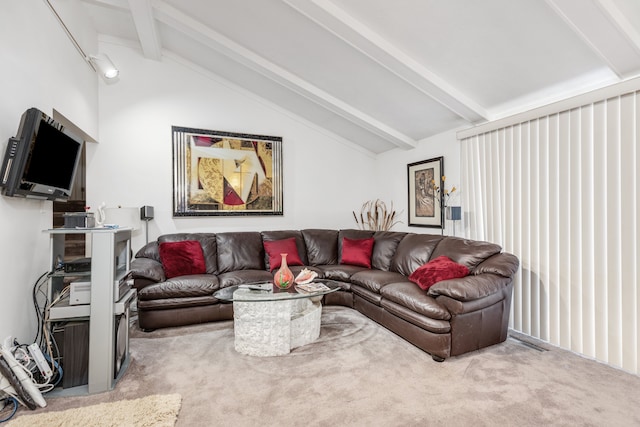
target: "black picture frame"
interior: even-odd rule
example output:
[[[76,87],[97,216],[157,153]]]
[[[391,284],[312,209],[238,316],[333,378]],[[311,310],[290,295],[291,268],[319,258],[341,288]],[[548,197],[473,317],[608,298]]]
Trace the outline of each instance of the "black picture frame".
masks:
[[[408,182],[408,225],[411,226],[436,228],[442,229],[444,222],[442,192],[438,189],[442,189],[444,185],[442,178],[444,175],[444,157],[436,157],[427,160],[411,163],[407,165]]]

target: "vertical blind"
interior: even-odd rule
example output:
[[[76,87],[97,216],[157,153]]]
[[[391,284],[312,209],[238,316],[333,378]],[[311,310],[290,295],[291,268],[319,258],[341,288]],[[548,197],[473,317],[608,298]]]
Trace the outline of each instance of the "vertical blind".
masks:
[[[463,201],[465,208],[465,233],[470,238],[496,242],[519,257],[521,264],[515,283],[510,325],[513,329],[636,374],[639,373],[640,335],[640,295],[638,291],[640,256],[640,199],[638,193],[640,186],[640,80],[633,80],[557,104],[461,132]]]

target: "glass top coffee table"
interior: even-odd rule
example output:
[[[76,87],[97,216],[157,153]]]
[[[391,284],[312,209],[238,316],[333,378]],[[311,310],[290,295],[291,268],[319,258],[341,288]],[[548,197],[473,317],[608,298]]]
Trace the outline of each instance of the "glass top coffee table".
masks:
[[[339,290],[340,286],[337,282],[323,279],[315,279],[305,291],[305,285],[297,285],[287,290],[280,290],[271,283],[255,283],[233,286],[215,291],[214,297],[223,301],[233,302],[234,320],[235,349],[240,353],[253,356],[274,356],[288,354],[293,349],[313,342],[319,337],[322,308],[321,302],[322,296]]]

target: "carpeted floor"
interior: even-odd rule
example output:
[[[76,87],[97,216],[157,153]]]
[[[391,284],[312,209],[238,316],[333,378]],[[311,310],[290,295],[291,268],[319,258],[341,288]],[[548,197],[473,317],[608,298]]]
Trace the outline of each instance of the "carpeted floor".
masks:
[[[437,363],[428,355],[354,310],[331,306],[324,308],[321,338],[315,343],[296,349],[290,355],[268,358],[258,358],[236,354],[233,345],[233,323],[229,321],[143,333],[133,328],[131,343],[132,364],[113,391],[96,395],[67,398],[49,398],[47,410],[57,410],[155,394],[176,393],[182,395],[182,405],[176,426],[344,426],[492,426],[496,425],[517,426],[549,425],[576,426],[640,426],[640,378],[548,345],[536,347],[512,338],[499,345]]]

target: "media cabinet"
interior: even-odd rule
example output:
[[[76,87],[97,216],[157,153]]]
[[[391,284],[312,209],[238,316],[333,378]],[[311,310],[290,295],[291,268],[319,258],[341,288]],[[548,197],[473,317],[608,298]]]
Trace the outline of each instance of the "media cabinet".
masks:
[[[57,228],[46,230],[50,237],[50,249],[51,271],[47,287],[48,301],[54,301],[66,286],[75,280],[90,283],[90,298],[87,304],[71,305],[68,295],[55,303],[48,309],[47,327],[66,322],[89,321],[88,351],[88,377],[87,384],[78,386],[76,392],[67,394],[98,393],[111,390],[128,365],[129,359],[129,339],[128,332],[129,306],[135,294],[128,281],[131,258],[131,229],[127,228],[112,229],[102,228]],[[84,271],[65,271],[62,260],[65,259],[65,237],[70,234],[84,234],[87,238],[90,266]],[[74,349],[80,353],[87,349]]]

